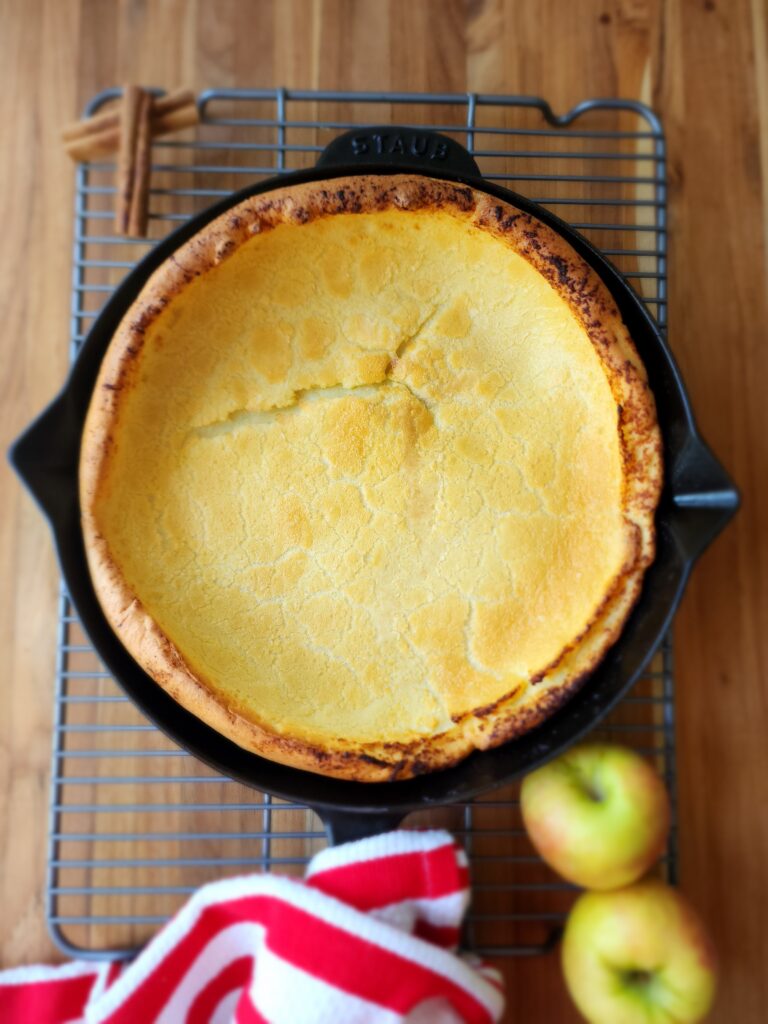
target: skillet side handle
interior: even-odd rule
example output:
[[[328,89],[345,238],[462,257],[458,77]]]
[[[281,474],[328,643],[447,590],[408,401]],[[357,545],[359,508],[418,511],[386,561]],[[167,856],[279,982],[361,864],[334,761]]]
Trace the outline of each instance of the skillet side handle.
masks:
[[[697,435],[693,435],[684,447],[671,469],[672,497],[674,509],[674,533],[686,557],[693,560],[699,557],[725,527],[738,510],[740,503],[740,495],[735,485],[704,441]]]
[[[393,812],[370,813],[349,811],[327,810],[317,810],[325,828],[329,845],[336,846],[348,842],[370,837],[397,829],[405,816],[401,813]]]
[[[8,454],[9,461],[50,521],[54,523],[70,510],[77,497],[76,472],[79,455],[79,430],[70,399],[66,390],[52,402],[13,444]]]
[[[383,166],[397,170],[421,170],[439,178],[441,169],[453,174],[479,178],[480,172],[476,162],[466,149],[453,139],[434,131],[389,125],[367,128],[356,128],[339,136],[329,143],[318,158],[316,167],[323,168],[358,166],[363,170],[367,166]]]

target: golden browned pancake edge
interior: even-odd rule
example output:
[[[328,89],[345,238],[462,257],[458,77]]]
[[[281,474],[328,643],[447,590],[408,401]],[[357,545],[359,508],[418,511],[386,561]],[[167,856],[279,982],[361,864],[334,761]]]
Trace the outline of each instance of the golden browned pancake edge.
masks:
[[[494,747],[528,731],[561,706],[592,672],[619,634],[640,592],[643,574],[654,557],[654,515],[662,484],[661,439],[647,376],[610,293],[597,275],[555,231],[515,207],[463,185],[412,175],[342,178],[277,189],[247,199],[212,222],[168,259],[152,276],[120,324],[104,358],[84,428],[80,466],[80,490],[84,541],[95,590],[108,620],[131,655],[177,702],[239,745],[281,763],[340,778],[371,782],[401,779],[453,765],[474,750]],[[336,214],[371,213],[387,210],[440,211],[466,221],[504,242],[541,274],[567,303],[597,351],[618,410],[617,427],[623,465],[622,511],[630,540],[626,562],[587,627],[544,669],[532,678],[523,697],[516,692],[458,717],[447,730],[409,742],[357,743],[340,738],[322,745],[279,733],[233,709],[189,665],[128,586],[99,528],[96,515],[100,485],[108,473],[121,403],[137,383],[135,371],[148,329],[173,299],[198,276],[227,260],[244,242],[283,223],[302,225]]]

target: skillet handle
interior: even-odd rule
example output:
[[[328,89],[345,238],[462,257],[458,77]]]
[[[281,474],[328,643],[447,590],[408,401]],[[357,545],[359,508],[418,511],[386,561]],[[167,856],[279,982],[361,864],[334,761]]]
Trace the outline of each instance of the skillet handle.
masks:
[[[362,812],[315,809],[324,825],[329,845],[335,846],[348,842],[369,837],[397,829],[405,815],[397,812],[366,813]]]
[[[13,444],[8,455],[10,462],[51,522],[55,523],[76,507],[77,497],[76,471],[79,454],[79,426],[66,388],[38,417]]]
[[[374,166],[407,170],[417,169],[438,177],[441,171],[479,179],[480,171],[474,159],[462,145],[445,135],[425,129],[389,125],[367,128],[357,128],[340,135],[330,142],[318,158],[316,166],[321,168]]]
[[[670,476],[673,506],[672,518],[673,530],[685,557],[692,560],[698,557],[721,531],[735,514],[740,504],[739,492],[725,470],[699,435],[694,433],[689,438],[670,467]]]

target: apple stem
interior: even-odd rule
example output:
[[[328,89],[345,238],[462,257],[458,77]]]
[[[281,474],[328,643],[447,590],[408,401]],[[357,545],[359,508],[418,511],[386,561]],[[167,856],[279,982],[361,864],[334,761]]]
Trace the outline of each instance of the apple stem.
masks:
[[[651,971],[640,969],[629,969],[624,974],[624,979],[627,984],[636,987],[645,987],[652,981],[654,976]]]

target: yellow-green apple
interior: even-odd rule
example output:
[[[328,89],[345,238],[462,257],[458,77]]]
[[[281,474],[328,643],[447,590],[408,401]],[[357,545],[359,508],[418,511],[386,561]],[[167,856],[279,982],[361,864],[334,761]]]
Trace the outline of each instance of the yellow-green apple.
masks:
[[[693,1024],[703,1019],[712,1004],[716,985],[716,963],[713,949],[703,924],[685,899],[676,890],[657,880],[647,880],[611,892],[590,892],[580,895],[567,921],[562,946],[562,960],[567,986],[579,1011],[592,1024]]]
[[[588,743],[574,748],[528,775],[522,783],[521,810],[528,835],[542,858],[564,878],[586,888],[604,890],[627,885],[641,877],[663,852],[670,824],[669,800],[663,782],[649,763],[634,751],[619,745],[600,743]]]

